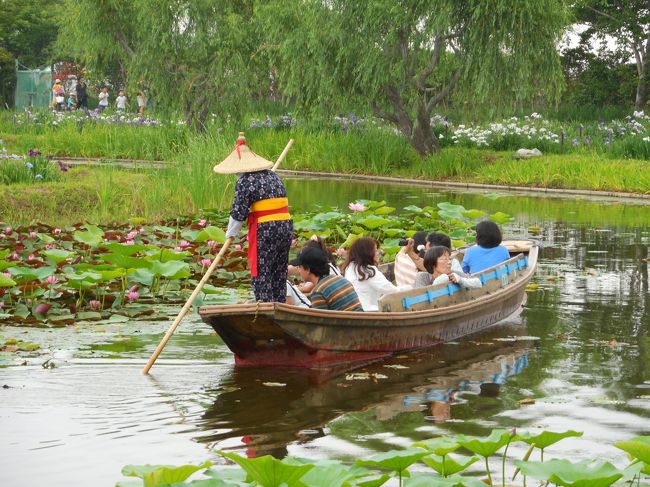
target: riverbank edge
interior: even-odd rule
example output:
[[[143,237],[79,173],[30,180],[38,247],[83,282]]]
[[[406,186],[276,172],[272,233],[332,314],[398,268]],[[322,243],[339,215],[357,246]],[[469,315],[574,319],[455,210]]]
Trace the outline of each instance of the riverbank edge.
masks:
[[[495,190],[515,192],[529,192],[553,194],[569,196],[583,196],[607,198],[646,200],[650,202],[650,194],[595,190],[539,187],[531,186],[515,186],[443,180],[435,180],[348,173],[337,173],[283,169],[278,169],[278,173],[284,175],[306,176],[333,179],[352,179],[397,184],[462,189],[472,189]],[[65,157],[56,159],[75,165],[102,166],[112,165],[124,168],[133,168],[152,167],[156,169],[167,167],[174,163],[155,160],[151,161],[103,158]]]
[[[417,179],[385,176],[342,173],[329,173],[313,171],[280,170],[276,171],[282,175],[307,176],[316,178],[362,180],[371,182],[434,187],[443,188],[495,190],[515,192],[531,192],[562,195],[567,196],[585,196],[601,198],[609,198],[643,200],[650,203],[650,194],[592,190],[579,189],[551,188],[527,186],[511,186],[490,184],[440,180]]]

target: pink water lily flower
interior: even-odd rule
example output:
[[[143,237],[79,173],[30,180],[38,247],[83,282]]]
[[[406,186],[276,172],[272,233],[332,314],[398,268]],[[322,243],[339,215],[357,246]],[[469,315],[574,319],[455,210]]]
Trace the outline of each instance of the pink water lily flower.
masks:
[[[52,285],[56,284],[60,281],[59,280],[56,276],[53,275],[46,277],[45,281],[47,284]]]
[[[351,211],[356,212],[361,212],[366,211],[367,208],[364,204],[356,202],[351,202],[353,203],[349,203],[348,207]]]
[[[12,261],[13,260],[17,260],[16,261],[20,259],[20,257],[18,253],[14,252],[11,256]]]
[[[96,311],[100,309],[101,309],[101,302],[98,300],[90,300],[88,304],[89,304],[90,309]]]
[[[236,244],[234,247],[234,248],[236,251],[240,251],[242,250],[242,246],[240,244]]]
[[[12,278],[12,274],[9,272],[6,272],[2,273],[6,278]]]
[[[184,250],[179,246],[177,246],[173,249],[177,252],[181,252]]]
[[[32,238],[37,238],[38,236],[39,235],[35,232],[31,231],[29,234],[29,237]]]
[[[126,294],[127,299],[131,302],[135,301],[136,300],[140,297],[139,293],[135,291],[131,291]]]
[[[125,245],[134,245],[134,240],[129,239],[124,242]]]
[[[53,232],[55,235],[59,235],[62,231],[61,229],[57,228],[56,227],[53,231]]]
[[[340,257],[345,257],[347,253],[347,251],[343,248],[338,248],[336,251],[336,255]]]
[[[202,267],[209,267],[211,264],[213,259],[205,258],[201,260],[200,263]]]
[[[0,301],[0,309],[4,308],[5,304],[4,301]]]
[[[198,223],[199,226],[201,227],[205,227],[207,225],[207,221],[205,219],[201,219]]]
[[[12,233],[13,229],[10,227],[6,227],[4,231],[4,232],[6,235],[10,235]]]
[[[32,261],[36,260],[36,258],[34,254],[30,254],[28,257],[28,262],[32,262]]]
[[[128,233],[126,239],[128,240],[132,240],[138,235],[138,231],[136,230],[135,230]]]
[[[213,248],[217,246],[217,242],[216,242],[213,240],[208,240],[207,242],[207,246],[211,248]]]
[[[181,240],[178,246],[184,249],[190,246],[191,245],[188,241],[184,240]]]

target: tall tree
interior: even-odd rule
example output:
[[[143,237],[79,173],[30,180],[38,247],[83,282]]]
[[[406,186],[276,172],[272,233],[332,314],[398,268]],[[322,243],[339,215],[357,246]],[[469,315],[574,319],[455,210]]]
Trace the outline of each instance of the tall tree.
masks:
[[[648,100],[648,87],[647,83],[648,71],[648,56],[650,52],[650,2],[646,0],[581,0],[577,3],[576,20],[589,26],[581,35],[583,43],[595,39],[605,40],[608,35],[616,40],[615,50],[618,50],[629,57],[633,56],[636,64],[637,76],[637,86],[635,100],[635,110],[643,110]]]
[[[544,94],[556,101],[562,89],[562,74],[556,46],[568,21],[567,10],[563,0],[355,0],[273,0],[257,12],[265,21],[268,50],[279,73],[280,86],[286,94],[293,96],[303,107],[332,109],[340,98],[365,100],[377,116],[395,125],[420,154],[425,155],[440,149],[430,126],[431,111],[454,91],[460,82],[471,88],[477,101],[501,105],[514,99],[525,100]]]
[[[177,0],[173,2],[161,2],[157,0],[67,0],[67,6],[76,13],[63,19],[59,44],[72,47],[73,55],[97,73],[103,73],[107,66],[116,62],[120,64],[133,92],[143,83],[149,87],[158,106],[175,110],[181,109],[189,123],[196,126],[202,126],[210,113],[237,118],[248,104],[250,94],[259,87],[262,77],[269,77],[255,51],[260,44],[253,18],[253,2],[246,0]]]

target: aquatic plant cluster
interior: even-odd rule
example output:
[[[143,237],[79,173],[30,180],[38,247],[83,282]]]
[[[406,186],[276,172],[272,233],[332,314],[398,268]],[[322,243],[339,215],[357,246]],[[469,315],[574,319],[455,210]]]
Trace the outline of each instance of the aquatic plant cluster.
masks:
[[[30,149],[26,155],[22,156],[14,154],[9,154],[4,146],[3,140],[0,140],[0,184],[32,183],[54,181],[60,180],[63,173],[67,172],[71,166],[61,161],[54,161],[50,156],[43,156],[37,149]]]
[[[530,433],[519,433],[515,430],[496,429],[486,437],[472,437],[460,434],[455,436],[443,436],[415,443],[410,448],[380,453],[364,459],[357,459],[352,466],[336,460],[313,460],[298,458],[277,459],[269,455],[256,458],[246,458],[234,453],[216,451],[223,457],[235,463],[235,468],[211,468],[214,464],[210,462],[194,465],[171,466],[165,465],[128,465],[122,468],[122,475],[141,479],[144,487],[156,487],[165,485],[219,487],[254,486],[272,487],[284,485],[302,487],[347,486],[380,486],[392,479],[406,487],[484,487],[488,485],[511,485],[519,478],[525,486],[527,478],[558,486],[575,487],[579,486],[606,487],[617,483],[621,485],[625,483],[639,484],[643,475],[650,475],[650,436],[640,436],[614,443],[615,447],[627,453],[631,463],[621,469],[604,460],[574,462],[564,459],[544,460],[544,451],[564,438],[582,436],[581,432],[571,431],[559,432],[545,431]],[[516,471],[506,473],[506,458],[509,445],[519,442],[530,445],[522,460],[514,460]],[[496,456],[500,461],[501,483],[493,480],[489,459]],[[459,475],[481,460],[485,468],[473,467],[471,475]],[[535,449],[540,451],[540,461],[529,460]],[[198,471],[204,477],[191,481],[186,481]],[[118,482],[116,486],[137,485],[129,482]]]
[[[55,127],[68,123],[74,123],[80,126],[84,123],[92,123],[118,125],[151,126],[155,127],[167,124],[175,125],[180,124],[184,125],[185,121],[177,120],[164,121],[159,119],[117,111],[113,112],[108,111],[100,112],[96,110],[84,111],[80,110],[70,112],[42,111],[31,112],[27,111],[14,113],[13,122],[17,127],[26,126],[48,126]]]
[[[192,291],[225,240],[224,228],[228,218],[228,211],[206,211],[204,218],[171,221],[158,225],[144,225],[141,219],[131,219],[130,224],[103,228],[89,224],[80,224],[65,228],[55,228],[40,224],[15,228],[0,223],[0,319],[11,319],[37,323],[66,324],[81,319],[101,319],[114,314],[133,316],[153,311],[145,303],[180,302]],[[421,230],[447,232],[458,246],[473,239],[473,226],[477,219],[488,217],[501,223],[511,218],[502,212],[489,215],[479,210],[468,210],[459,205],[440,203],[435,207],[408,206],[398,213],[384,202],[361,200],[350,204],[348,211],[335,208],[320,208],[310,213],[293,211],[297,248],[314,235],[324,238],[332,251],[342,258],[350,244],[360,236],[371,236],[380,241],[385,261],[391,260],[399,248],[399,239]],[[247,244],[243,240],[231,248],[217,271],[211,284],[204,287],[197,306],[210,296],[224,293],[218,286],[235,287],[246,283],[248,278],[246,255],[242,248]]]

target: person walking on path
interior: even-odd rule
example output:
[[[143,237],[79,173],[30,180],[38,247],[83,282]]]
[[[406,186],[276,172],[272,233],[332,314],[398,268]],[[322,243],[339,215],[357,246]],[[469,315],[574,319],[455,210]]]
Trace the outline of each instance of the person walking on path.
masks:
[[[231,209],[226,238],[235,237],[240,233],[244,221],[248,220],[248,259],[254,293],[257,301],[268,302],[286,302],[286,283],[289,251],[293,235],[293,222],[288,209],[288,202],[286,190],[279,176],[271,170],[273,163],[255,154],[246,144],[244,133],[240,132],[235,149],[224,161],[214,167],[215,172],[223,174],[237,174],[233,204]]]
[[[76,86],[76,90],[77,108],[80,109],[88,110],[88,97],[86,84],[84,79],[80,79]]]

